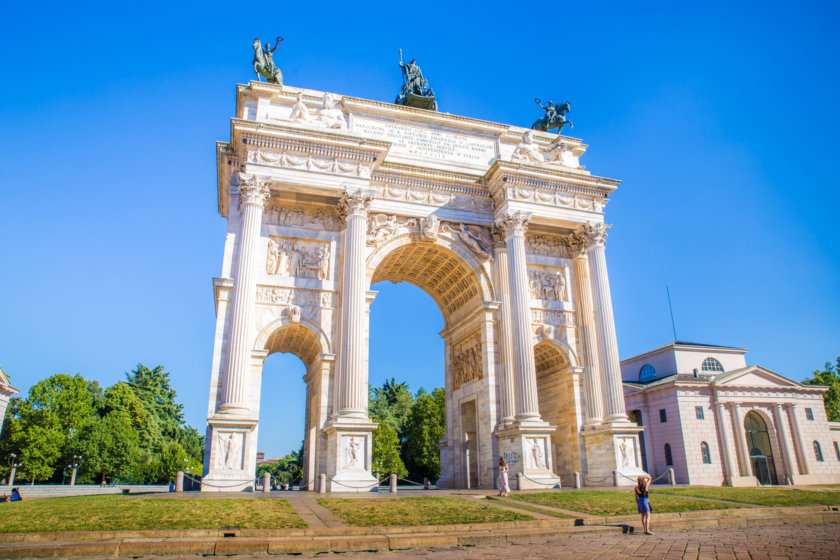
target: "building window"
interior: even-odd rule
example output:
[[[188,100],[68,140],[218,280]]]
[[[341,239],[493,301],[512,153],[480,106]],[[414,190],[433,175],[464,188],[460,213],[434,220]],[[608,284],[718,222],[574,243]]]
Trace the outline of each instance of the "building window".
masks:
[[[724,371],[723,367],[720,362],[716,359],[711,357],[707,357],[702,363],[702,371],[712,373],[723,373]]]
[[[660,422],[662,423],[666,423],[667,421],[667,416],[666,409],[661,409],[659,410]]]
[[[640,369],[639,378],[640,382],[645,382],[655,378],[656,376],[656,371],[654,367],[650,364],[646,364]]]
[[[806,419],[813,422],[814,418],[813,412],[811,408],[805,408]]]
[[[666,466],[672,466],[673,464],[672,454],[670,445],[666,443],[664,446],[665,458],[665,462]]]
[[[705,464],[711,464],[711,460],[709,447],[706,442],[702,442],[700,448],[701,446],[701,450],[702,462]]]
[[[838,461],[840,461],[840,443],[839,445],[837,441],[834,441],[833,443],[836,456],[837,456]]]
[[[820,444],[816,441],[814,441],[813,444],[815,456],[817,461],[819,462],[823,462],[823,456],[821,450]]]
[[[696,417],[699,421],[704,419],[704,408],[701,406],[696,406],[695,409],[696,413]]]

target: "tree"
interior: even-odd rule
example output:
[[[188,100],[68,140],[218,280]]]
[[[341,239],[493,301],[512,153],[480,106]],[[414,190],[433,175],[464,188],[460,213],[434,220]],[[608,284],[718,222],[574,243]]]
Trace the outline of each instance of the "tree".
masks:
[[[74,453],[83,457],[78,476],[79,482],[91,482],[98,478],[103,483],[110,479],[124,477],[130,470],[140,451],[139,438],[129,414],[123,410],[112,410],[99,420],[84,427],[73,449]]]
[[[405,443],[403,449],[403,457],[411,478],[419,480],[425,477],[436,481],[440,476],[440,462],[438,444],[445,436],[446,431],[445,424],[445,393],[443,388],[435,388],[430,395],[422,389],[418,392],[405,428]]]
[[[405,382],[397,382],[393,378],[384,382],[383,387],[369,388],[369,412],[372,419],[380,423],[387,423],[394,432],[402,439],[402,434],[414,400]]]
[[[825,364],[824,370],[814,370],[812,377],[806,378],[804,384],[828,386],[829,390],[823,396],[827,417],[829,421],[840,421],[840,356],[838,356],[835,363],[827,362]]]
[[[147,452],[152,453],[163,447],[160,423],[147,404],[138,395],[138,391],[126,382],[119,382],[108,388],[104,394],[103,405],[100,411],[103,416],[116,411],[121,411],[126,413],[133,428],[138,437],[138,446]]]
[[[379,478],[384,477],[393,473],[402,478],[406,477],[408,472],[400,456],[400,443],[396,432],[386,422],[382,422],[372,433],[372,468],[374,472],[378,472]]]
[[[160,365],[151,370],[141,363],[133,370],[126,374],[126,383],[134,389],[138,398],[146,404],[148,410],[156,420],[162,435],[169,438],[177,438],[183,422],[183,406],[175,402],[176,392],[171,388],[169,374]]]

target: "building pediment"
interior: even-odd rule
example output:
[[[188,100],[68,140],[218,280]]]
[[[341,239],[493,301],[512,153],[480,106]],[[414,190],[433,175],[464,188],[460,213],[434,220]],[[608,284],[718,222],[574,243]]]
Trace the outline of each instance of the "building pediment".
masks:
[[[760,366],[749,366],[749,367],[722,374],[713,380],[713,385],[720,388],[730,388],[734,387],[757,388],[794,389],[800,389],[807,388],[802,384],[794,381]]]
[[[20,391],[11,385],[7,375],[4,370],[0,366],[0,393],[8,395],[11,395],[19,392]],[[2,422],[2,416],[0,416],[0,422]]]

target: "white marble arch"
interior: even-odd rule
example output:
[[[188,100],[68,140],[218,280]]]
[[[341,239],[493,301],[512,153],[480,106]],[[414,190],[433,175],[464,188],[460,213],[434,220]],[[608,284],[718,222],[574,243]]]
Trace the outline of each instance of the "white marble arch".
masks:
[[[259,333],[254,344],[254,351],[264,356],[262,362],[273,353],[290,353],[298,357],[303,362],[307,372],[304,377],[306,385],[306,399],[304,433],[304,466],[301,487],[314,491],[319,469],[325,468],[323,454],[325,446],[322,429],[326,425],[330,409],[334,356],[330,352],[331,346],[328,336],[316,322],[303,318],[295,320],[288,316],[283,316],[266,325]],[[262,371],[260,367],[260,375],[256,376],[252,389],[254,395],[261,395],[260,385]],[[251,451],[250,461],[256,464],[256,446]],[[257,415],[261,404],[258,400],[251,406]],[[257,428],[255,428],[253,438],[257,439]]]

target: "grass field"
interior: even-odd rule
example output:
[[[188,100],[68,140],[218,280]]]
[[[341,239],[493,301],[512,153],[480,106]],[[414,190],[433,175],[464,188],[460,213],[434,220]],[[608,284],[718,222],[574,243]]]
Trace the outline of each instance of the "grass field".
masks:
[[[560,518],[575,518],[575,516],[542,508],[521,502],[520,503],[514,504],[508,503],[509,506],[524,510]],[[504,503],[504,501],[492,496],[489,496],[484,499],[493,502]]]
[[[305,523],[294,511],[285,499],[146,499],[127,496],[115,496],[111,495],[44,499],[0,504],[0,533],[19,532],[94,530],[208,529],[215,529],[223,527],[258,528],[275,528],[306,527]]]
[[[819,491],[784,488],[764,488],[760,487],[744,488],[722,487],[695,487],[693,488],[670,488],[655,491],[658,495],[667,494],[675,496],[680,495],[716,499],[729,500],[737,502],[767,506],[825,505],[840,505],[840,492],[832,491]]]
[[[438,497],[423,497],[419,498],[369,499],[319,499],[318,503],[334,512],[346,525],[367,527],[376,526],[440,525],[449,524],[480,523],[504,521],[529,520],[534,518],[529,516],[491,506],[483,501],[475,500],[468,501],[456,498]]]
[[[586,514],[603,516],[632,514],[638,512],[632,491],[583,491],[581,492],[555,492],[516,494],[508,496],[514,500],[527,502],[569,510]],[[650,498],[654,513],[675,512],[733,508],[738,506],[721,502],[711,502],[664,495],[658,490],[651,493]]]

